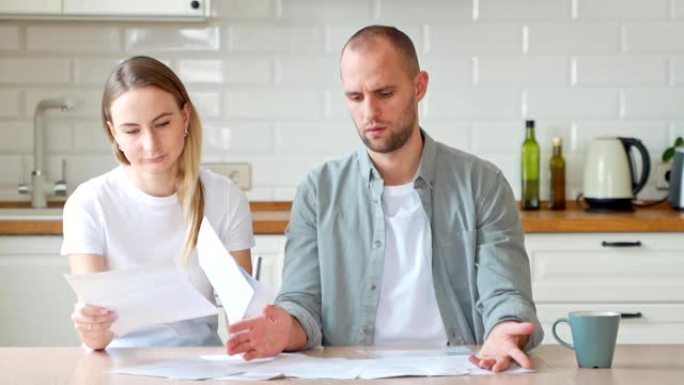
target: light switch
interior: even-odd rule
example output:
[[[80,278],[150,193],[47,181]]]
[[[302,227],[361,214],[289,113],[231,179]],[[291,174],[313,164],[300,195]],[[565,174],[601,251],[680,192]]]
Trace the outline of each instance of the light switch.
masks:
[[[231,179],[243,190],[249,190],[251,187],[251,167],[249,163],[206,163],[201,166],[220,174],[221,174]]]

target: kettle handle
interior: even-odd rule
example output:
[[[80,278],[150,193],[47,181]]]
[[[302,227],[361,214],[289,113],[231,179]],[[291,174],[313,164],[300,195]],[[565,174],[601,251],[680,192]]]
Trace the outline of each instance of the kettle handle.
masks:
[[[620,139],[628,156],[627,156],[630,168],[630,172],[632,179],[632,188],[634,198],[641,191],[646,184],[650,173],[651,163],[649,154],[646,148],[640,140],[635,138],[620,137]],[[635,146],[641,155],[642,163],[642,171],[638,183],[636,180],[634,173],[634,166],[630,151],[630,147]]]

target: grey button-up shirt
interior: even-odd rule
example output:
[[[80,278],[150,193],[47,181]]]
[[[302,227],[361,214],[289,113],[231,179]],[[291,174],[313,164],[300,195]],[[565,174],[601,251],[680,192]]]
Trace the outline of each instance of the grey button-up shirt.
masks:
[[[424,144],[420,164],[414,184],[430,223],[432,242],[432,273],[437,302],[450,344],[481,344],[492,327],[504,320],[532,321],[537,327],[525,349],[530,349],[539,344],[544,336],[532,301],[529,262],[524,247],[523,233],[511,188],[499,170],[488,162],[435,141],[423,131]],[[284,308],[301,323],[308,337],[308,348],[320,345],[355,345],[372,344],[385,254],[385,224],[381,197],[385,183],[362,147],[356,152],[340,160],[328,162],[311,172],[298,187],[288,228],[282,286],[275,303]]]

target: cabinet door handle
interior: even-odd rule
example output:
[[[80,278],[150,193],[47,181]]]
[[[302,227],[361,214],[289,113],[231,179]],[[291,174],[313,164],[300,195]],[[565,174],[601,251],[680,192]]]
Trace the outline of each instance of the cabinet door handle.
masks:
[[[621,319],[629,319],[642,318],[642,313],[640,312],[637,312],[633,313],[620,313],[621,317]]]
[[[630,242],[626,242],[622,241],[614,242],[603,241],[602,244],[603,247],[641,247],[642,245],[641,241]]]

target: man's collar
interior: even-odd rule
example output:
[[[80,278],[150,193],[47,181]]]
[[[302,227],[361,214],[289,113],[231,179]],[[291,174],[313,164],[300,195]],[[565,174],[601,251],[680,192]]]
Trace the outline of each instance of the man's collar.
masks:
[[[436,143],[421,127],[420,132],[423,139],[423,147],[420,161],[416,177],[416,180],[432,188],[435,173],[437,148]],[[382,179],[381,175],[375,167],[372,161],[365,145],[358,149],[357,154],[362,175],[365,179],[369,188],[374,179]]]
[[[423,138],[423,149],[416,177],[416,181],[422,181],[427,186],[432,189],[433,187],[436,166],[437,148],[437,144],[421,127],[421,134]]]

